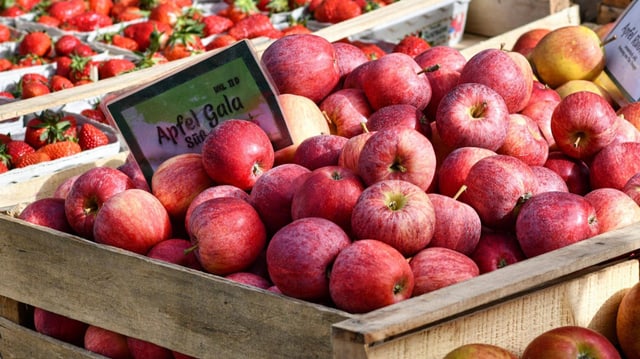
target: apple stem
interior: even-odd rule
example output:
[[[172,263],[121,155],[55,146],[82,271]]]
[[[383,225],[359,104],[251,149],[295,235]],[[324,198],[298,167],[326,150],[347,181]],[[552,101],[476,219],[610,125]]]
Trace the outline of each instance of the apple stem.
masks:
[[[195,250],[198,246],[198,244],[194,244],[194,245],[188,248],[187,248],[183,251],[184,255],[187,255]]]
[[[573,144],[574,148],[577,148],[579,145],[580,139],[581,141],[581,136],[577,136],[579,137],[576,137],[576,139]]]
[[[604,46],[613,41],[617,39],[617,37],[618,36],[614,35],[610,37],[609,37],[602,42],[601,46]]]
[[[439,70],[440,66],[439,64],[435,64],[424,68],[416,74],[418,74],[419,75],[428,72],[433,72]]]
[[[368,129],[367,125],[365,124],[367,124],[367,120],[366,119],[362,121],[361,120],[360,124],[363,129],[363,132],[367,133],[371,132]]]
[[[467,186],[463,184],[453,197],[454,200],[457,200],[462,193],[467,189]]]

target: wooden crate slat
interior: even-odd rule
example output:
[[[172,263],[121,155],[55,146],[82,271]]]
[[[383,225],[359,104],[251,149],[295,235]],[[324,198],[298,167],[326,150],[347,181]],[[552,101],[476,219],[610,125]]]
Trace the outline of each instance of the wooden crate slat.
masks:
[[[427,324],[440,322],[450,318],[496,302],[500,299],[507,298],[553,283],[585,270],[592,270],[598,265],[612,259],[632,253],[640,247],[640,222],[624,228],[606,233],[528,260],[517,263],[483,275],[468,281],[456,284],[435,292],[428,293],[370,313],[338,323],[333,326],[335,337],[356,338],[366,345],[423,329]]]
[[[349,317],[347,313],[245,286],[204,273],[157,261],[122,250],[101,245],[14,219],[0,214],[0,295],[92,324],[98,323],[105,328],[199,357],[210,357],[215,352],[217,357],[306,358],[331,357],[331,324]]]

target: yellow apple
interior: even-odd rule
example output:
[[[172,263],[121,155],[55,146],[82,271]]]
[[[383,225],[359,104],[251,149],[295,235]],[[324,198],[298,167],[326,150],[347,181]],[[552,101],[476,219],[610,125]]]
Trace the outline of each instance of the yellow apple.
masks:
[[[555,89],[562,98],[563,98],[572,93],[580,91],[589,91],[598,94],[604,98],[613,106],[615,103],[612,98],[608,91],[593,81],[589,80],[569,80]]]
[[[605,64],[605,52],[598,34],[590,28],[583,25],[569,25],[552,30],[536,44],[530,55],[531,64],[538,79],[551,87],[555,88],[570,80],[594,80],[602,71]]]

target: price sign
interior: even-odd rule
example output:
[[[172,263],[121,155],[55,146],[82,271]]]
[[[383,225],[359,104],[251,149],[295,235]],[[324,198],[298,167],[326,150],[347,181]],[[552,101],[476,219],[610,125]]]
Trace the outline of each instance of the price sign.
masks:
[[[277,92],[260,66],[257,57],[248,40],[243,40],[219,52],[206,55],[198,62],[151,83],[106,101],[103,107],[116,124],[148,182],[157,167],[168,158],[179,154],[192,152],[199,153],[205,138],[210,131],[224,121],[231,119],[243,119],[256,123],[268,134],[275,151],[293,143],[277,100]]]
[[[638,1],[633,1],[618,19],[615,25],[607,36],[607,41],[605,45],[605,50],[607,61],[605,70],[607,74],[617,86],[626,98],[626,100],[631,102],[640,101],[640,6]]]

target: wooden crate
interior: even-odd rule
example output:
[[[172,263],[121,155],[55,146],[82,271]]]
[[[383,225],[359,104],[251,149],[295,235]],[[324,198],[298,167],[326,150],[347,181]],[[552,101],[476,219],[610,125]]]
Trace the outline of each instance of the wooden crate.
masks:
[[[533,335],[544,329],[563,324],[585,325],[609,333],[613,314],[623,291],[638,281],[638,264],[632,257],[640,245],[640,224],[592,238],[584,241],[418,297],[362,315],[351,314],[335,309],[289,298],[260,289],[244,286],[213,275],[176,266],[44,228],[31,225],[0,214],[0,274],[0,294],[17,302],[39,307],[201,358],[437,358],[458,344],[482,339],[517,350]],[[13,327],[3,324],[0,340],[0,354],[3,358],[48,357],[47,346],[55,341],[22,328]],[[34,352],[38,346],[25,344],[25,335],[46,343],[43,352]],[[60,343],[64,350],[73,350],[90,358],[82,348],[70,348]]]
[[[499,35],[547,16],[569,7],[572,3],[568,0],[473,0],[469,5],[466,27],[466,32],[491,37]]]

